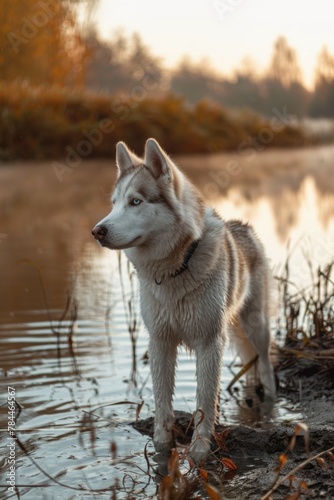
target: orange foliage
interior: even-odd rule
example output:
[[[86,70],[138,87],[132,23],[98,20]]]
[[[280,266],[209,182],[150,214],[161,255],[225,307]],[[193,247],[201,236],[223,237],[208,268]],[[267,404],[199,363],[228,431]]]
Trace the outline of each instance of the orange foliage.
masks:
[[[242,143],[247,144],[251,136],[261,142],[261,131],[270,124],[254,114],[247,113],[244,121],[242,114],[236,117],[217,105],[206,101],[201,102],[194,108],[187,107],[183,99],[170,95],[157,99],[151,98],[148,91],[144,92],[144,98],[139,100],[132,97],[121,99],[104,94],[65,89],[58,86],[32,86],[26,83],[0,84],[0,160],[22,159],[65,158],[69,151],[83,159],[99,157],[114,157],[116,142],[124,139],[138,154],[142,153],[143,145],[148,137],[153,136],[169,151],[178,154],[214,153],[227,150],[237,150]],[[271,144],[266,143],[265,148],[272,146],[291,146],[302,145],[305,141],[303,133],[298,127],[283,126],[273,137]]]
[[[79,85],[83,83],[84,62],[88,56],[86,48],[76,28],[75,13],[69,2],[62,0],[40,0],[36,3],[29,0],[2,0],[1,5],[0,32],[0,79],[7,82],[16,81],[24,81],[36,84]]]

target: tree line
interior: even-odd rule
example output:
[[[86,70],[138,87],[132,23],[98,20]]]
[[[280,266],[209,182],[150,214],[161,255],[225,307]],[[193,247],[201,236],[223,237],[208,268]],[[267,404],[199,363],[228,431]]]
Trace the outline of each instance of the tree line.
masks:
[[[229,108],[249,108],[268,116],[272,114],[272,109],[276,107],[281,109],[284,105],[298,117],[334,118],[334,55],[330,54],[325,46],[320,53],[315,70],[315,86],[313,91],[309,91],[304,85],[296,51],[291,47],[285,37],[281,36],[275,42],[270,63],[265,73],[259,76],[254,69],[256,65],[251,59],[245,58],[240,66],[235,72],[232,78],[226,78],[216,74],[204,64],[195,65],[186,60],[182,63],[173,75],[171,81],[171,87],[176,94],[185,94],[191,103],[195,102],[202,96],[210,98]]]
[[[256,65],[250,58],[245,58],[232,77],[225,77],[216,72],[207,59],[195,64],[185,57],[175,70],[167,72],[161,62],[143,43],[138,34],[127,39],[121,32],[115,33],[113,38],[108,41],[100,40],[94,29],[86,39],[90,51],[93,56],[87,64],[86,86],[113,94],[129,94],[134,88],[145,72],[154,75],[160,86],[155,92],[170,92],[175,95],[184,97],[189,105],[194,105],[204,99],[215,101],[225,107],[235,109],[250,109],[270,117],[274,108],[282,109],[285,105],[296,117],[334,118],[334,57],[325,46],[318,57],[315,73],[315,88],[310,92],[304,85],[296,51],[289,44],[285,37],[281,36],[275,42],[270,63],[264,74],[260,75],[254,69]]]

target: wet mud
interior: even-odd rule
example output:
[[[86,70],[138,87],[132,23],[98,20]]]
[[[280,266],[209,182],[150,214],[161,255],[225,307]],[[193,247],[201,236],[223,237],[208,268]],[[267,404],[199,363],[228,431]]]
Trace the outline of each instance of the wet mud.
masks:
[[[222,439],[212,439],[211,454],[200,467],[208,472],[208,480],[220,493],[222,499],[256,500],[268,498],[277,499],[312,498],[334,500],[334,393],[328,390],[323,394],[322,389],[324,382],[317,378],[313,383],[313,387],[305,391],[305,399],[299,403],[303,416],[303,424],[307,425],[296,431],[296,422],[277,423],[267,428],[252,427],[244,425],[223,426],[218,424],[214,430]],[[189,444],[192,434],[190,413],[175,411],[175,424],[176,440],[180,450]],[[153,417],[132,423],[137,431],[152,438],[154,422]],[[168,474],[168,457],[162,457],[158,455],[155,459],[158,479]],[[269,496],[267,496],[278,478],[281,482]],[[210,498],[205,492],[199,490],[202,498]],[[230,468],[229,460],[236,465],[237,469]],[[292,393],[290,398],[297,400],[297,395]],[[290,445],[294,441],[293,449],[289,450]],[[307,464],[302,464],[312,458]],[[330,453],[323,453],[330,449]]]

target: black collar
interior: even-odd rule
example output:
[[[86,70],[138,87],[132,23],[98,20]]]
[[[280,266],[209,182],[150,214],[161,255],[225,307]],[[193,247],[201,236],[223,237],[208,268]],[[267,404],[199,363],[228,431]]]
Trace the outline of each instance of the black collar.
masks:
[[[188,248],[185,254],[183,263],[182,264],[180,268],[173,273],[172,272],[171,277],[175,277],[179,276],[182,273],[188,268],[188,264],[191,258],[197,247],[200,240],[194,240]]]
[[[188,264],[198,245],[200,240],[198,239],[199,240],[194,240],[188,248],[184,256],[184,259],[182,264],[180,268],[169,276],[174,278],[178,276],[188,269]],[[158,281],[155,279],[156,285],[160,285],[162,281]]]

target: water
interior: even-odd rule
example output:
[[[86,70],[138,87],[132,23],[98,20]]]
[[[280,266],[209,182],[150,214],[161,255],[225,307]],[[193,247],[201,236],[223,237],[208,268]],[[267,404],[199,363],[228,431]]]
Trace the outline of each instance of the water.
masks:
[[[147,470],[145,447],[152,463],[153,448],[151,442],[131,427],[140,409],[140,419],[152,416],[154,412],[151,378],[146,360],[147,335],[140,321],[136,280],[122,258],[123,287],[120,279],[118,254],[97,247],[90,234],[90,229],[108,210],[108,171],[104,164],[76,171],[63,185],[53,178],[50,166],[20,165],[5,167],[0,172],[1,215],[0,222],[0,290],[1,430],[0,443],[2,459],[8,457],[7,406],[7,386],[14,387],[16,400],[16,432],[25,449],[16,446],[16,480],[21,496],[30,499],[43,498],[48,499],[93,498],[92,490],[106,489],[118,482],[117,498],[126,498],[129,490],[137,498],[148,498],[156,493],[156,484]],[[333,149],[318,149],[308,155],[324,158],[322,170],[315,168],[310,172],[304,151],[297,154],[295,164],[301,163],[299,183],[282,184],[282,173],[294,179],[292,170],[284,167],[291,159],[290,152],[259,158],[263,173],[268,161],[277,161],[281,166],[267,186],[265,173],[255,187],[240,179],[230,186],[227,195],[220,194],[210,199],[222,215],[251,221],[265,245],[275,274],[283,272],[288,240],[290,244],[292,278],[298,284],[306,283],[310,273],[302,254],[309,254],[316,265],[329,261],[334,256],[334,199],[330,181],[322,183],[324,173],[334,158]],[[238,369],[231,351],[225,353],[221,384],[221,422],[260,425],[256,412],[228,395],[225,389]],[[195,366],[193,357],[180,350],[174,404],[175,409],[191,412],[195,409]],[[265,425],[302,418],[297,408],[281,397],[277,403],[272,417]],[[186,159],[186,168],[194,164],[193,178],[203,189],[203,173],[192,159]],[[6,470],[2,468],[0,498],[10,498],[6,483]],[[130,337],[129,328],[136,321],[135,340]],[[96,495],[110,499],[110,491]],[[129,315],[128,302],[133,306]],[[212,169],[217,158],[212,158]]]

